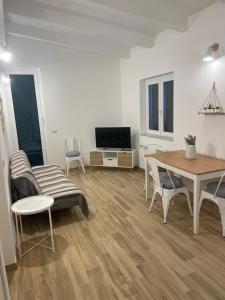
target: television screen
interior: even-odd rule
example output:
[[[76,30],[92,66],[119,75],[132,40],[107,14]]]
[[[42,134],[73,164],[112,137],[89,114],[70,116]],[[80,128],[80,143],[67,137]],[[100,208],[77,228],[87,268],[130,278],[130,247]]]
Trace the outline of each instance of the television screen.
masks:
[[[96,142],[96,147],[99,148],[115,148],[130,149],[131,147],[131,138],[130,127],[107,127],[103,128],[95,128]]]

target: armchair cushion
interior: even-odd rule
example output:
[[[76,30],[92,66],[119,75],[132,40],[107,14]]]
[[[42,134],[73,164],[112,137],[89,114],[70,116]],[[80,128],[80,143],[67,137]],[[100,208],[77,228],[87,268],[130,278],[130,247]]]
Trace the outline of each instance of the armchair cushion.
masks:
[[[70,151],[65,153],[66,157],[72,157],[70,158],[75,157],[76,157],[80,156],[80,152],[78,151]]]
[[[14,177],[20,176],[21,174],[26,173],[32,173],[31,167],[26,154],[24,151],[20,150],[19,151],[13,154],[10,160],[10,167],[11,175]]]
[[[23,151],[19,151],[12,155],[10,162],[11,185],[12,199],[14,202],[18,200],[23,198],[40,194],[46,195],[50,196],[54,198],[54,205],[52,206],[52,210],[55,210],[67,208],[75,206],[79,206],[83,214],[88,218],[89,212],[88,205],[85,197],[82,191],[80,191],[72,181],[66,177],[65,173],[56,165],[47,165],[32,167],[30,167],[28,159],[26,155]]]
[[[213,182],[208,184],[207,187],[207,192],[211,193],[209,194],[214,194],[218,185],[219,181],[215,182]],[[217,197],[225,198],[225,182],[222,182],[216,194]]]
[[[158,167],[158,171],[162,173],[162,172],[166,172],[166,169],[162,168],[163,167]]]
[[[160,179],[160,183],[162,188],[167,189],[172,189],[174,188],[169,176],[167,175],[160,175],[159,173]],[[173,175],[171,175],[171,178],[174,184],[175,188],[179,188],[183,186],[184,185],[181,179]]]

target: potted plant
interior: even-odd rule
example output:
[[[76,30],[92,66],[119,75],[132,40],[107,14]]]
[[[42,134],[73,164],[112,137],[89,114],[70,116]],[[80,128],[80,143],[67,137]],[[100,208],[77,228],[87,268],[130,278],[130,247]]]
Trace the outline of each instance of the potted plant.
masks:
[[[210,103],[208,106],[208,108],[207,112],[210,113],[215,112],[215,110],[214,105]]]
[[[221,107],[217,106],[216,105],[215,112],[221,112],[220,108]]]
[[[186,145],[186,158],[189,159],[196,159],[196,136],[191,136],[193,135],[188,134],[188,136],[184,138]]]

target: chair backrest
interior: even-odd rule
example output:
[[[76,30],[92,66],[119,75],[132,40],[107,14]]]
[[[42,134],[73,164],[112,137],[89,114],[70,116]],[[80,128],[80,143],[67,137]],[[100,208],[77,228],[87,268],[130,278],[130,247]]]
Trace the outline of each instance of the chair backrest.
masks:
[[[75,138],[72,136],[69,136],[62,138],[62,147],[64,154],[69,152],[72,151],[79,151],[80,153],[80,141],[76,138]]]
[[[145,145],[142,149],[142,156],[144,159],[144,155],[147,154],[153,154],[159,152],[166,152],[167,150],[162,146],[158,144],[147,144],[149,145]],[[149,159],[147,162],[150,168],[150,174],[151,172],[151,167],[149,163]]]
[[[159,163],[156,159],[149,157],[151,158],[148,158],[149,163],[152,173],[151,171],[152,175],[151,173],[153,180],[154,184],[158,186],[160,186],[160,180],[159,173],[158,169]]]
[[[153,180],[154,184],[157,186],[161,187],[159,171],[159,167],[164,168],[166,171],[168,177],[172,185],[174,190],[176,189],[170,173],[168,169],[165,169],[165,166],[163,165],[157,160],[151,157],[149,159],[148,157],[150,167],[152,172],[151,173]]]

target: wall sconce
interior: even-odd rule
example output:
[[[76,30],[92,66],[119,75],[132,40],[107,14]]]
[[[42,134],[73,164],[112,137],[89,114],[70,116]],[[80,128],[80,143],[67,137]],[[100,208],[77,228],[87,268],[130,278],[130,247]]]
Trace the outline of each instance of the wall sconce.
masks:
[[[208,49],[204,57],[203,56],[203,61],[208,62],[210,62],[214,60],[219,58],[221,55],[219,51],[219,44],[217,43],[213,43]]]
[[[7,47],[1,46],[0,47],[0,59],[4,61],[4,62],[8,62],[10,61],[12,56],[11,52],[10,52],[5,48]]]

